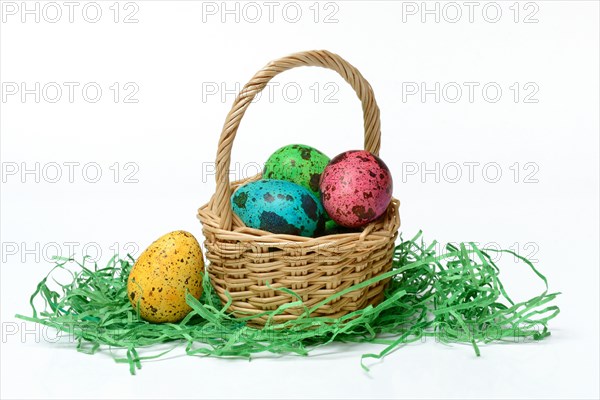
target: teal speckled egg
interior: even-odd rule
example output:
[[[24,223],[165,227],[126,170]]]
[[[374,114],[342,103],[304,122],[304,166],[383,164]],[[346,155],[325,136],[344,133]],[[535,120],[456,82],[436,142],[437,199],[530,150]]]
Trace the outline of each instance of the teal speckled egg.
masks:
[[[264,168],[263,175],[263,179],[272,179],[288,181],[295,183],[308,189],[320,200],[319,184],[321,175],[330,160],[325,154],[314,148],[306,145],[298,144],[292,144],[283,147],[274,152],[267,161]]]
[[[281,180],[260,180],[248,183],[238,188],[231,198],[232,209],[248,227],[259,229],[278,234],[289,234],[309,237],[319,235],[324,231],[325,223],[325,213],[321,202],[307,189],[297,184]]]

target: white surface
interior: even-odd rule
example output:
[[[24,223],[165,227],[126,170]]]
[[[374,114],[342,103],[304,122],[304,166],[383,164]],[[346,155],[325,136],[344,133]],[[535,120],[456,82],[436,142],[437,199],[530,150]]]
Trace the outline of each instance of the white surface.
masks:
[[[98,103],[87,103],[76,89],[73,103],[69,103],[67,90],[56,104],[11,96],[1,103],[1,154],[4,173],[16,164],[46,166],[47,178],[54,178],[53,162],[63,165],[63,177],[58,183],[36,182],[34,175],[3,177],[1,204],[2,222],[1,313],[2,324],[1,389],[2,398],[133,397],[137,398],[182,397],[233,398],[251,397],[422,398],[598,398],[599,355],[598,342],[598,207],[599,11],[597,1],[539,1],[520,5],[519,23],[514,22],[513,2],[498,2],[503,14],[497,24],[483,20],[480,3],[470,24],[467,9],[460,1],[463,18],[454,24],[450,7],[437,24],[430,15],[424,24],[418,15],[402,15],[417,3],[351,1],[319,6],[321,12],[315,24],[313,2],[297,2],[304,14],[295,25],[282,18],[283,2],[268,22],[268,8],[261,2],[263,21],[220,21],[219,15],[202,15],[202,2],[137,1],[137,24],[113,23],[112,2],[98,2],[104,13],[99,23],[87,23],[81,16],[82,2],[69,24],[67,7],[62,5],[63,19],[56,23],[26,21],[3,11],[0,46],[2,82],[28,83],[97,82],[104,90]],[[493,242],[534,256],[554,291],[564,292],[558,301],[563,313],[551,323],[552,337],[540,343],[484,346],[479,359],[467,345],[446,346],[433,342],[413,344],[392,354],[366,374],[359,367],[360,354],[378,349],[370,346],[328,346],[315,357],[262,357],[251,362],[184,357],[146,363],[135,378],[105,355],[89,356],[75,352],[74,345],[52,344],[52,332],[35,331],[24,337],[15,313],[29,313],[28,297],[51,264],[42,259],[60,249],[66,256],[73,241],[74,253],[100,248],[105,262],[115,247],[131,249],[130,241],[143,248],[161,234],[183,228],[201,237],[201,228],[194,214],[214,190],[213,176],[202,176],[214,159],[218,134],[234,97],[202,96],[203,89],[245,83],[266,61],[292,52],[322,47],[341,54],[362,71],[374,88],[382,114],[382,156],[395,175],[395,195],[401,199],[402,232],[408,236],[423,228],[427,240]],[[360,104],[348,86],[331,71],[304,68],[280,75],[272,103],[265,96],[250,108],[235,143],[233,159],[250,170],[281,145],[302,141],[332,155],[362,145]],[[458,103],[411,96],[403,103],[402,88],[412,86],[425,81],[429,87],[455,82],[497,83],[504,91],[498,103],[486,102],[478,91],[469,103],[466,90]],[[506,286],[516,299],[532,297],[543,289],[531,274],[507,257],[499,261]],[[466,162],[498,163],[503,177],[495,184],[477,168],[473,183],[468,181]],[[123,98],[125,82],[138,85],[137,104],[114,102],[109,87],[119,81]],[[433,175],[401,177],[417,165],[433,168],[436,162],[446,167],[447,177],[436,184]],[[303,88],[303,96],[296,104],[282,98],[281,87],[291,81]],[[81,174],[81,165],[97,162],[103,174],[99,183],[88,183]],[[526,82],[537,84],[536,103],[523,103]],[[457,183],[447,182],[454,162],[462,165],[463,178]],[[124,183],[128,162],[137,164],[136,183]],[[324,87],[330,81],[339,87],[334,104],[322,101],[334,86]],[[79,162],[71,184],[64,162]],[[522,96],[516,104],[510,86],[519,81]],[[536,183],[524,183],[525,175],[537,166]],[[120,20],[136,8],[120,3]],[[521,173],[516,183],[510,166],[519,161]],[[324,16],[336,10],[337,23],[323,23]],[[115,184],[112,166],[117,161],[122,173]],[[535,24],[521,21],[537,8]],[[314,102],[314,83],[321,89],[319,102]]]

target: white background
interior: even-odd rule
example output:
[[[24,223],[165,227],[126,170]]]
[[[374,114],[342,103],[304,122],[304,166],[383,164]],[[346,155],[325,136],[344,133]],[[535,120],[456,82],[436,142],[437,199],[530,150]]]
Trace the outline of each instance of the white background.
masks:
[[[22,3],[2,2],[0,78],[2,82],[1,125],[2,190],[1,199],[1,318],[2,322],[1,393],[3,398],[200,397],[223,398],[261,397],[414,398],[598,398],[599,355],[598,260],[599,7],[596,1],[555,1],[478,3],[469,22],[469,6],[438,3],[440,16],[422,14],[422,3],[347,1],[332,3],[296,2],[303,13],[295,24],[295,8],[279,3],[269,21],[269,7],[258,1],[263,18],[252,24],[256,11],[239,2],[240,15],[222,16],[222,3],[138,1],[130,5],[99,1],[102,15],[96,24],[84,20],[81,2],[69,22],[68,7],[58,2],[63,18],[52,24],[56,10],[39,3],[40,19],[22,13]],[[168,359],[147,363],[134,378],[123,364],[114,364],[107,351],[92,357],[77,352],[67,338],[53,344],[54,333],[14,319],[16,313],[30,314],[28,298],[51,265],[44,259],[56,253],[80,255],[101,249],[101,262],[106,262],[115,251],[140,250],[170,230],[186,229],[201,239],[201,227],[194,214],[215,189],[212,171],[218,136],[234,95],[221,92],[243,84],[268,61],[299,50],[326,49],[340,54],[360,69],[373,86],[382,113],[382,156],[395,176],[395,196],[401,200],[402,233],[409,237],[422,228],[428,241],[470,241],[512,248],[533,258],[550,283],[550,290],[564,293],[558,299],[562,312],[551,324],[552,337],[539,343],[483,346],[479,359],[468,346],[429,342],[412,344],[393,353],[366,373],[359,367],[360,354],[380,349],[376,346],[327,346],[308,358],[263,356],[252,361],[186,357],[181,349]],[[279,146],[296,142],[311,144],[331,156],[362,145],[361,105],[350,88],[330,70],[303,68],[276,77],[277,85],[248,110],[234,145],[233,160],[249,175]],[[529,270],[506,255],[499,262],[505,286],[517,301],[540,294],[544,287]],[[103,94],[95,104],[83,98],[81,87],[96,82]],[[422,83],[430,90],[440,83],[440,99],[406,92]],[[32,93],[21,98],[21,83],[31,90],[40,82],[39,104]],[[51,104],[55,94],[51,82],[63,86],[62,98]],[[125,102],[125,95],[137,87],[136,103]],[[472,102],[464,82],[476,82]],[[75,82],[73,103],[64,82]],[[422,175],[424,169],[434,170],[439,162],[439,183],[434,173]],[[117,81],[120,89],[116,104],[111,86]],[[37,162],[41,172],[22,175],[23,168],[35,169]],[[72,180],[64,163],[76,163]],[[456,85],[462,87],[462,97],[454,103]],[[470,180],[467,163],[478,163]],[[133,11],[137,24],[122,21]],[[86,18],[94,19],[94,9],[88,5]],[[503,90],[495,103],[493,87]],[[52,184],[59,164],[62,177]],[[485,99],[481,87],[492,83]],[[456,5],[463,15],[455,23]],[[303,91],[296,103],[294,87]],[[93,184],[97,167],[103,175]],[[494,23],[496,8],[503,14]]]

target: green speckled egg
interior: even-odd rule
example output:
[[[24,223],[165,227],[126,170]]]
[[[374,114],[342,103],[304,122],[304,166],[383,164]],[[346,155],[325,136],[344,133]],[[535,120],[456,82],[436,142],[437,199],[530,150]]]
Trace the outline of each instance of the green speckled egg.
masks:
[[[337,233],[336,229],[339,228],[339,225],[328,216],[326,212],[325,211],[326,216],[325,233],[328,234],[333,234]]]
[[[325,227],[325,213],[321,202],[306,188],[291,182],[280,180],[261,180],[244,184],[232,195],[231,200],[232,209],[248,227],[259,229],[278,234],[289,234],[310,237],[321,234]]]
[[[351,233],[355,233],[360,231],[359,229],[355,228],[349,228],[339,225],[334,221],[330,219],[326,223],[325,231],[323,235],[323,236],[339,234]]]
[[[321,174],[331,159],[315,148],[306,145],[298,144],[292,144],[283,147],[274,152],[269,158],[265,165],[262,178],[267,179],[283,180],[295,183],[308,189],[318,198],[320,198],[319,185]]]

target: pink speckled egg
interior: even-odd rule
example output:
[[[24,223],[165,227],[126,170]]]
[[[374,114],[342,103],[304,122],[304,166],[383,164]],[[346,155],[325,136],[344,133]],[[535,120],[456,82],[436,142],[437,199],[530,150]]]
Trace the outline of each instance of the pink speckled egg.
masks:
[[[328,214],[337,224],[347,227],[354,228],[363,226],[379,218],[386,210],[392,198],[393,183],[391,174],[385,163],[378,157],[365,150],[355,150],[345,152],[333,158],[322,173],[320,184],[323,205]]]

